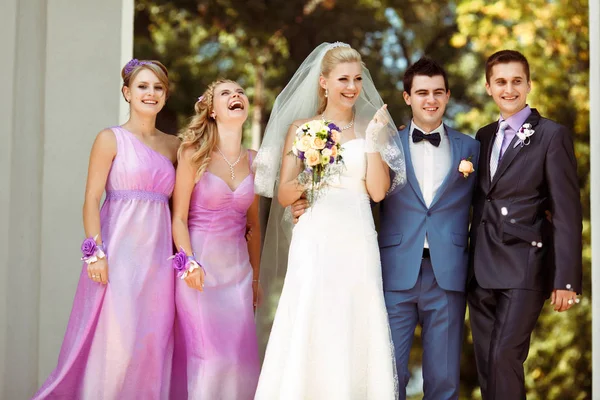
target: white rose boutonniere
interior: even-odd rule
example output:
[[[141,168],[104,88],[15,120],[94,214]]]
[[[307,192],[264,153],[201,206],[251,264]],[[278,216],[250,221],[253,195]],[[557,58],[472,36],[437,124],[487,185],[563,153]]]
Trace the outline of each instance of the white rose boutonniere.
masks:
[[[532,129],[531,130],[532,126],[530,123],[526,123],[522,125],[522,126],[516,134],[518,138],[513,147],[514,148],[518,146],[519,145],[521,145],[521,147],[526,146],[530,144],[530,138],[535,132],[536,131]]]
[[[474,173],[474,167],[472,161],[471,163],[472,156],[469,156],[468,158],[462,159],[460,163],[458,168],[458,172],[463,174],[463,177],[466,179],[473,171]]]

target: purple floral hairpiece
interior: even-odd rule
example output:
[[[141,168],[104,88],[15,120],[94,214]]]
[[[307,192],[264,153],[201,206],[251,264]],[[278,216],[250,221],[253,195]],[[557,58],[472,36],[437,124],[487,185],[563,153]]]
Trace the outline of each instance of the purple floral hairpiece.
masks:
[[[140,60],[134,58],[127,63],[124,68],[125,75],[129,75],[135,68],[144,65],[148,65],[152,63],[149,61],[138,61]]]

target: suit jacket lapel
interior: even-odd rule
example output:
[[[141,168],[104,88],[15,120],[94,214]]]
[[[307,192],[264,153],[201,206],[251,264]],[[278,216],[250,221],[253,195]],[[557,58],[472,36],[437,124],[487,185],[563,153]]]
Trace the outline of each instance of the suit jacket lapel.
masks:
[[[406,161],[407,179],[413,190],[424,206],[426,206],[418,181],[416,177],[412,161],[411,151],[409,142],[410,138],[409,134],[410,130],[410,125],[403,130],[399,132],[399,135],[403,145]]]
[[[450,168],[446,176],[441,185],[438,189],[435,196],[432,201],[430,207],[431,209],[436,204],[450,184],[460,175],[458,172],[459,159],[462,152],[462,141],[459,133],[445,125],[445,129],[447,133],[450,142],[451,154],[451,163]]]
[[[498,181],[519,153],[524,147],[519,145],[514,146],[518,139],[516,134],[511,141],[505,153],[502,158],[492,181],[490,185],[490,191],[495,186]],[[540,115],[536,109],[531,109],[531,114],[524,123],[530,123],[534,130],[540,119]],[[531,139],[535,138],[532,135]]]

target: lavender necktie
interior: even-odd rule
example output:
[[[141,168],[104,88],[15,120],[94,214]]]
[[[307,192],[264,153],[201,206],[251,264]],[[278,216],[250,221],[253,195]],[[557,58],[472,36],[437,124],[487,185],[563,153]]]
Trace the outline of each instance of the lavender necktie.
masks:
[[[491,153],[490,160],[490,180],[492,180],[496,172],[499,163],[502,146],[505,135],[505,131],[509,124],[505,120],[499,123],[499,127],[493,146]]]

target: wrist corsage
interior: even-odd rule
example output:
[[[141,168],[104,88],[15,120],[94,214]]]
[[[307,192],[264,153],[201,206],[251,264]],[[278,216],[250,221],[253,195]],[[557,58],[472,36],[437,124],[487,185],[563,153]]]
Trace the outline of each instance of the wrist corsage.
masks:
[[[81,245],[82,256],[81,260],[87,263],[88,265],[106,257],[106,252],[105,252],[103,243],[97,244],[96,242],[97,236],[86,238]]]
[[[195,258],[195,255],[187,256],[183,248],[180,248],[180,251],[175,254],[168,259],[172,261],[172,267],[178,272],[177,277],[181,279],[185,279],[188,275],[190,273],[195,270],[201,268],[206,275],[205,269],[199,264]]]

